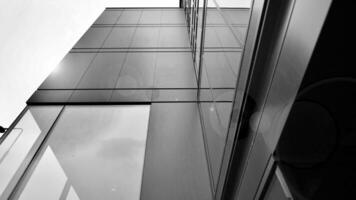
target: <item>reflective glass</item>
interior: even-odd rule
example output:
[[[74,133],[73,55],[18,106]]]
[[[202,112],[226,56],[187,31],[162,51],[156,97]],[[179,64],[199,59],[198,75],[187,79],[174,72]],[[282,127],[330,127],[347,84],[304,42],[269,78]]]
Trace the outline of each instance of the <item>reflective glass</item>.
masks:
[[[64,110],[54,129],[50,134],[49,139],[42,147],[40,154],[26,175],[22,183],[16,192],[15,199],[79,199],[92,200],[103,199],[107,200],[114,199],[139,199],[140,195],[141,184],[150,105],[136,105],[134,106],[67,106]]]
[[[7,197],[20,177],[26,166],[29,162],[42,141],[61,110],[61,106],[44,106],[38,107],[30,107],[28,111],[23,115],[21,119],[2,142],[0,146],[0,199],[7,199]]]

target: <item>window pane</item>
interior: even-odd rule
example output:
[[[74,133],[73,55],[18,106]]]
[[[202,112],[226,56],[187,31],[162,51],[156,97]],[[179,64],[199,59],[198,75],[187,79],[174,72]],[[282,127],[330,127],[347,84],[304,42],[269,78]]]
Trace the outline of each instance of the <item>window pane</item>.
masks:
[[[40,145],[51,126],[60,112],[61,106],[43,106],[41,107],[32,107],[23,115],[21,119],[0,145],[0,199],[7,199],[7,196],[16,182],[17,182],[25,168],[33,156],[36,150]]]
[[[147,130],[150,105],[136,105],[134,106],[72,106],[66,107],[52,132],[48,141],[41,150],[41,154],[29,171],[17,192],[16,199],[118,199],[139,199],[147,133]]]

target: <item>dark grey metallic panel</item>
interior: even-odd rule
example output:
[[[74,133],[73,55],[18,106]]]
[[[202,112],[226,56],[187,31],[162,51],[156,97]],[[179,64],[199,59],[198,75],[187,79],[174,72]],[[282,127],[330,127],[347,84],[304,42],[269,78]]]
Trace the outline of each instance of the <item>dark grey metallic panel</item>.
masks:
[[[152,98],[152,102],[159,101],[197,101],[197,89],[191,89],[187,90],[183,89],[170,90],[165,89],[163,90],[153,90]]]
[[[110,34],[106,40],[104,45],[102,46],[105,48],[111,48],[126,47],[124,48],[130,47],[131,41],[133,37],[136,27],[114,27]]]
[[[163,11],[156,9],[158,10],[143,10],[142,13],[139,23],[140,25],[145,24],[160,24],[161,16],[161,12]]]
[[[98,48],[102,47],[103,43],[105,39],[109,33],[110,32],[110,28],[106,28],[103,27],[99,28],[90,28],[81,38],[76,44],[74,47],[75,48]]]
[[[149,47],[151,48],[158,47],[158,41],[160,34],[160,27],[137,27],[133,38],[132,41],[131,47],[136,47],[134,48],[141,47]]]
[[[162,10],[161,20],[161,24],[185,24],[185,21],[184,14],[183,10]]]
[[[77,88],[114,88],[118,77],[122,67],[126,53],[98,53],[93,61],[90,65],[88,69],[83,76]]]
[[[154,83],[155,63],[157,53],[127,53],[127,57],[116,84],[116,88],[152,88]]]
[[[136,24],[138,23],[141,16],[141,10],[137,10],[125,9],[118,20],[117,24]]]
[[[152,97],[152,90],[114,90],[111,97],[110,102],[128,102],[132,103],[137,102],[150,102]]]
[[[208,83],[208,87],[214,88],[223,87],[228,87],[232,88],[235,86],[236,82],[236,74],[234,77],[234,74],[230,65],[224,54],[224,52],[205,52],[204,55],[204,64],[203,68],[205,68],[207,73]],[[202,87],[206,86],[202,83]]]
[[[158,55],[156,68],[155,81],[155,88],[182,88],[186,87],[193,88],[197,86],[195,74],[193,65],[191,55],[190,53],[162,53]]]
[[[227,130],[227,126],[222,124],[222,122],[218,113],[217,106],[219,104],[230,104],[228,103],[201,103],[201,113],[203,118],[204,128],[204,133],[206,137],[206,145],[208,153],[212,173],[213,183],[214,188],[216,187],[220,168],[223,153],[225,144]]]
[[[161,27],[160,31],[159,46],[162,47],[189,47],[189,40],[187,32],[187,28],[183,26],[184,27]]]
[[[73,103],[74,102],[86,102],[84,103],[93,102],[106,102],[110,99],[112,92],[111,90],[78,90],[74,91],[70,99],[69,98],[69,102]]]
[[[198,200],[202,199],[207,200],[212,199],[210,188],[209,177],[205,155],[201,127],[197,105],[194,103],[184,103],[182,104],[174,103],[172,104],[152,104],[151,110],[144,167],[141,194],[141,200],[164,200],[168,199],[173,200]]]
[[[31,104],[50,103],[56,103],[67,102],[69,99],[73,91],[71,90],[37,90],[30,98],[27,102],[27,104]]]
[[[39,89],[52,89],[65,88],[74,89],[77,85],[81,77],[84,73],[87,68],[94,57],[95,53],[70,53],[65,57],[59,65],[42,84]]]
[[[123,10],[107,10],[105,11],[104,11],[94,23],[95,24],[115,24],[120,15],[121,15],[122,11]]]

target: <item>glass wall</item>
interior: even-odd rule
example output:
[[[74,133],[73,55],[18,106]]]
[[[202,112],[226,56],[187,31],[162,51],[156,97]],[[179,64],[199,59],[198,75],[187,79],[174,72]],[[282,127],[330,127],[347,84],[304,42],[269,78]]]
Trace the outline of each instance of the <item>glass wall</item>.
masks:
[[[36,151],[40,146],[52,125],[61,111],[62,106],[37,106],[29,108],[22,116],[20,120],[12,130],[0,140],[0,199],[7,199],[17,182],[35,154]]]
[[[241,2],[226,0],[209,0],[205,1],[201,0],[199,2],[193,1],[199,5],[198,15],[196,15],[198,24],[197,35],[191,42],[199,41],[197,46],[192,45],[193,56],[198,73],[199,87],[199,94],[200,108],[208,162],[210,169],[211,178],[213,189],[215,192],[219,179],[220,169],[225,146],[226,142],[228,129],[236,87],[240,69],[240,64],[246,36],[250,14],[249,4],[245,2],[241,8]],[[185,7],[188,18],[188,26],[193,26],[194,22],[189,14],[193,12],[191,7]],[[187,4],[191,6],[196,4]],[[200,47],[197,50],[196,46]],[[187,0],[186,2],[193,2]]]
[[[0,189],[1,199],[7,199],[11,192],[10,199],[22,199],[26,200],[41,199],[140,199],[140,193],[147,134],[150,105],[124,105],[92,106],[66,106],[60,114],[61,106],[45,106],[31,107],[1,145],[0,154]]]

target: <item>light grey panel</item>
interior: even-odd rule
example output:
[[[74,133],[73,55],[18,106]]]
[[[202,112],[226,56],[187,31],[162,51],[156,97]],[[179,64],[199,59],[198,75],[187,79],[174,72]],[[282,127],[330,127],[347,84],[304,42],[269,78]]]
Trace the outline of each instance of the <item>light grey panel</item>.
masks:
[[[173,200],[198,200],[202,199],[207,200],[212,199],[210,188],[209,177],[205,154],[198,109],[196,103],[167,103],[165,104],[152,104],[148,131],[148,135],[142,184],[141,195],[141,200],[164,200],[168,199]]]
[[[195,74],[193,66],[192,58],[190,53],[159,53],[157,59],[155,79],[155,88],[183,88],[190,87],[197,87]]]
[[[121,72],[120,73],[118,81],[116,87],[119,88],[152,88],[153,86],[155,66],[156,53],[150,53],[144,52],[146,53],[128,53],[126,61]]]
[[[114,27],[112,31],[105,42],[104,46],[102,47],[107,48],[118,48],[118,47],[122,48],[126,48],[130,46],[130,43],[132,39],[134,32],[136,28],[134,27]]]
[[[141,11],[139,10],[137,10],[125,9],[118,20],[117,24],[137,24],[139,21],[141,15]]]
[[[74,89],[78,83],[81,77],[89,65],[94,56],[94,53],[71,53],[66,55],[66,56],[57,67],[43,83],[40,87],[40,89],[54,89],[65,88]]]
[[[118,18],[121,14],[122,11],[120,10],[107,10],[103,12],[95,22],[94,24],[115,24]]]
[[[136,48],[139,47],[157,47],[158,45],[158,40],[160,29],[159,27],[137,27],[136,31],[135,32],[131,46]]]
[[[160,24],[161,17],[161,13],[162,11],[157,9],[153,10],[145,10],[143,9],[142,11],[142,15],[140,19],[139,24]]]
[[[81,80],[79,84],[78,88],[114,88],[120,71],[121,70],[126,53],[100,53],[96,55],[94,60],[91,64]]]
[[[186,27],[161,27],[159,43],[160,48],[161,47],[189,47],[189,41],[187,29]]]
[[[99,48],[102,46],[105,39],[109,33],[110,32],[110,28],[106,28],[102,27],[98,28],[99,27],[92,27],[86,32],[76,44],[74,47],[75,48]]]

